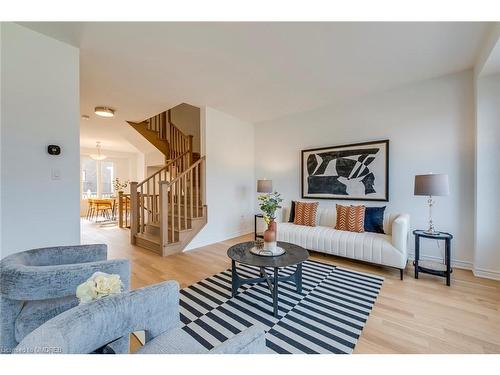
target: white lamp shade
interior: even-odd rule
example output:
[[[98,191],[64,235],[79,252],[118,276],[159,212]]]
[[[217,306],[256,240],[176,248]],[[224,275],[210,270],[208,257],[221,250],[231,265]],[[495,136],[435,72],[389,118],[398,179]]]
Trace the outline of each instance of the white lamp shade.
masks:
[[[429,174],[425,175],[416,175],[415,178],[414,191],[414,195],[435,196],[444,196],[449,195],[449,183],[447,174]]]
[[[272,184],[272,180],[262,179],[264,180],[258,180],[257,183],[257,192],[260,193],[271,193],[273,189]]]

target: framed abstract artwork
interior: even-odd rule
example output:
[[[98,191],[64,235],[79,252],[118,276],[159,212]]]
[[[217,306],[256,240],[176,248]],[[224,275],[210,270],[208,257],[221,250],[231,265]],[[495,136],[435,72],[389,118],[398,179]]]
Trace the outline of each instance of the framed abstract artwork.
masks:
[[[384,201],[389,201],[389,139],[380,141],[302,150],[301,180],[302,198]]]

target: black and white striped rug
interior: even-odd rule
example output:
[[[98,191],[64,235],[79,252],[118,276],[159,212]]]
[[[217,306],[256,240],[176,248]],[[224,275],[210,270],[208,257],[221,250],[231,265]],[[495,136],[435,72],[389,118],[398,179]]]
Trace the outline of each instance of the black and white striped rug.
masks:
[[[279,287],[279,318],[274,318],[272,311],[272,297],[266,283],[241,286],[237,296],[231,299],[231,269],[222,272],[181,290],[180,305],[181,319],[184,325],[183,329],[204,346],[210,349],[252,325],[261,325],[265,329],[267,347],[270,353],[328,353],[343,354],[352,352],[366,322],[383,282],[383,277],[358,272],[314,261],[309,260],[303,263],[303,292],[298,295],[292,282],[280,282]],[[259,268],[238,264],[238,273],[243,277],[259,277]],[[292,274],[295,270],[294,266],[280,270],[280,275]]]

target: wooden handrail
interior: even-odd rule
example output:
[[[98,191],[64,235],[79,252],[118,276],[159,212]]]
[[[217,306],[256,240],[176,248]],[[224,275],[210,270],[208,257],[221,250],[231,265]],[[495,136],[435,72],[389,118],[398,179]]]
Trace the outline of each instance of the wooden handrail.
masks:
[[[187,169],[174,179],[166,184],[169,186],[175,183],[182,178],[190,171],[200,164],[201,164],[201,162],[205,160],[206,157],[204,156],[202,157],[194,163]]]
[[[143,182],[138,183],[138,187],[139,187],[153,178],[153,177],[161,174],[161,172],[165,171],[172,165],[176,162],[183,157],[188,155],[189,151],[185,151],[185,152],[178,156],[174,159],[169,160],[166,164],[166,165],[156,172],[142,181]]]

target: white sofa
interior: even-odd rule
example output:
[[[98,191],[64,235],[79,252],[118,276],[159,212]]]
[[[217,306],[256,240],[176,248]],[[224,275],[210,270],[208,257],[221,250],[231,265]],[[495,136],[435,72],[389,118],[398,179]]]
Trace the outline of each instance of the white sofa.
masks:
[[[277,240],[295,244],[310,250],[387,266],[398,268],[402,279],[404,270],[408,260],[407,244],[409,228],[409,214],[384,214],[384,234],[368,232],[360,233],[335,230],[336,218],[336,207],[322,208],[318,207],[316,227],[297,225],[288,222],[289,216],[289,207],[282,210],[282,219],[277,226]]]

